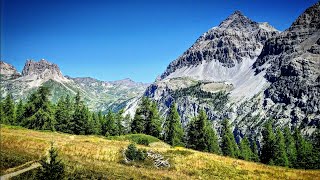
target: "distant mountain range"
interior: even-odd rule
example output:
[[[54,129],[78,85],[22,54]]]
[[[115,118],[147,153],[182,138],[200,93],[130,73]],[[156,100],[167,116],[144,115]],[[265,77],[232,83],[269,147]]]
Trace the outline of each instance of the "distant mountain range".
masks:
[[[31,60],[27,60],[21,74],[13,66],[2,61],[0,63],[1,85],[1,96],[3,97],[10,93],[13,95],[14,99],[26,99],[30,93],[36,90],[39,86],[44,85],[49,86],[52,94],[52,101],[55,102],[62,96],[69,95],[74,96],[78,90],[79,91],[88,105],[92,110],[105,112],[110,109],[116,111],[125,107],[127,103],[133,101],[138,97],[142,95],[148,85],[149,84],[135,82],[130,79],[125,79],[117,81],[103,81],[88,77],[80,77],[74,78],[67,76],[63,76],[58,66],[43,59],[38,62]]]

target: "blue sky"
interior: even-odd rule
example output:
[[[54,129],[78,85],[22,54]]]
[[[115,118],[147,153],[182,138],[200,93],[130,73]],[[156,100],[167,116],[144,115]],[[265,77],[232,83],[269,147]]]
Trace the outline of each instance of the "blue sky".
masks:
[[[39,60],[43,58],[59,65],[63,74],[75,77],[92,77],[102,80],[116,80],[128,77],[136,81],[145,82],[151,82],[164,71],[168,64],[179,56],[194,43],[198,37],[212,27],[217,25],[236,10],[239,10],[254,21],[263,22],[267,21],[277,29],[284,30],[307,8],[317,2],[317,0],[278,0],[274,1],[244,0],[223,0],[219,1],[211,0],[206,1],[196,0],[181,0],[177,1],[171,0],[139,0],[54,0],[1,0],[1,59],[13,65],[21,72],[26,59]]]

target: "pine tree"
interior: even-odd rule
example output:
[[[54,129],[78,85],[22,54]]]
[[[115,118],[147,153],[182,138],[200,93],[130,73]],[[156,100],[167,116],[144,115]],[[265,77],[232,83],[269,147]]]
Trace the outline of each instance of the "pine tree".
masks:
[[[20,100],[17,106],[16,111],[16,123],[17,125],[21,125],[24,120],[24,105],[22,101],[23,100]]]
[[[286,147],[286,152],[288,157],[289,167],[294,167],[294,164],[296,164],[297,157],[297,153],[296,148],[295,141],[293,137],[289,128],[287,127],[285,127],[284,132],[284,136]]]
[[[5,118],[4,113],[3,107],[4,109],[3,101],[0,97],[0,124],[1,124],[5,123],[5,119],[4,121]]]
[[[67,102],[67,97],[64,99],[62,96],[58,101],[57,106],[56,104],[55,118],[56,122],[56,126],[55,126],[57,131],[65,132],[68,133],[73,133],[69,130],[68,125],[72,117],[71,111],[70,107],[66,107],[68,106],[66,100]]]
[[[48,112],[44,111],[41,107],[35,114],[28,118],[28,128],[32,129],[45,130],[49,130],[53,131],[55,130],[54,125],[55,127],[55,121],[53,117],[50,112]]]
[[[288,158],[286,152],[286,147],[283,135],[279,128],[277,128],[276,133],[276,137],[274,153],[274,157],[273,161],[275,165],[283,166],[287,167],[289,164]]]
[[[293,135],[296,142],[297,158],[296,164],[294,165],[296,169],[297,168],[307,168],[310,166],[309,162],[311,161],[310,158],[311,156],[312,158],[312,147],[311,143],[306,140],[305,140],[300,131],[296,127]]]
[[[253,154],[250,147],[250,143],[247,137],[246,136],[241,140],[240,145],[240,158],[247,161],[251,160],[252,154]]]
[[[83,107],[76,107],[75,111],[72,118],[73,120],[73,127],[71,129],[74,134],[83,135],[85,135],[87,131],[87,127],[86,126],[87,124],[87,120],[86,107],[82,106]]]
[[[148,112],[145,121],[144,133],[148,135],[154,136],[155,137],[160,138],[161,126],[161,121],[157,106],[158,105],[154,102],[151,102],[149,106],[149,108],[147,108]]]
[[[88,117],[87,110],[85,106],[81,100],[81,97],[79,92],[77,92],[77,94],[75,97],[74,106],[73,104],[74,110],[74,112],[68,124],[68,128],[70,129],[73,134],[83,135],[86,134],[87,130],[87,123]]]
[[[116,113],[115,116],[115,123],[117,135],[121,135],[125,134],[125,128],[123,124],[123,114],[124,110],[122,109]]]
[[[239,151],[238,146],[236,142],[233,134],[230,128],[229,121],[226,119],[225,119],[222,124],[222,137],[221,148],[223,155],[231,157],[238,157],[239,155]]]
[[[92,114],[89,110],[88,107],[86,107],[83,109],[83,113],[86,118],[85,133],[87,135],[96,133],[95,132],[95,123],[93,119]]]
[[[176,104],[173,103],[170,108],[169,111],[169,113],[166,118],[164,130],[164,141],[173,146],[184,146],[183,139],[184,134],[181,122],[180,117],[178,113]]]
[[[8,94],[5,99],[4,102],[3,110],[4,116],[3,122],[6,124],[14,125],[16,124],[15,121],[15,105],[11,94]]]
[[[51,149],[49,151],[49,155],[48,159],[42,159],[40,162],[41,166],[37,173],[36,178],[40,180],[56,180],[63,179],[64,177],[64,165],[60,159],[58,159],[58,153],[56,149],[52,146],[51,145]]]
[[[124,130],[125,134],[127,134],[131,132],[131,122],[132,124],[131,119],[132,121],[130,114],[126,114],[124,118],[123,117]]]
[[[219,146],[218,138],[213,126],[209,121],[207,126],[205,130],[207,135],[206,138],[207,143],[208,141],[208,152],[211,152],[217,154],[221,154],[221,150]]]
[[[212,129],[211,125],[208,120],[207,116],[204,110],[200,110],[199,115],[193,120],[189,123],[187,133],[187,146],[193,149],[208,152],[213,152],[217,153],[217,147],[216,149],[217,143],[217,139],[213,130]]]
[[[75,100],[74,105],[75,110],[77,108],[78,108],[83,105],[83,103],[81,99],[81,96],[79,91],[77,91],[77,93],[74,99]]]
[[[144,131],[144,123],[145,125],[143,111],[140,107],[138,107],[135,113],[134,119],[133,120],[131,124],[131,133],[143,133]]]
[[[100,123],[101,127],[100,135],[104,135],[103,136],[105,135],[107,131],[106,126],[106,119],[105,114],[104,116],[100,110],[98,113],[98,119]]]
[[[116,128],[114,113],[110,110],[109,110],[107,115],[106,116],[106,132],[105,136],[114,136],[119,134],[117,130],[117,126]]]
[[[93,134],[100,135],[101,133],[102,128],[100,119],[99,118],[99,113],[101,113],[100,111],[98,114],[94,112],[93,111],[91,117],[92,119],[94,128],[93,130]]]
[[[55,122],[53,110],[51,102],[49,101],[50,91],[48,87],[44,86],[40,86],[36,92],[32,93],[29,97],[24,109],[24,120],[22,124],[24,126],[28,128],[47,130],[55,130]]]
[[[313,134],[313,153],[312,151],[313,162],[312,169],[320,169],[320,131],[319,126],[316,131]]]
[[[274,155],[275,143],[275,136],[272,127],[272,121],[268,121],[265,125],[263,130],[262,133],[263,138],[262,141],[261,157],[261,162],[267,164],[273,164]]]
[[[259,152],[257,144],[257,142],[256,138],[254,138],[251,143],[251,147],[252,155],[250,159],[255,162],[259,162],[260,161],[259,156]]]

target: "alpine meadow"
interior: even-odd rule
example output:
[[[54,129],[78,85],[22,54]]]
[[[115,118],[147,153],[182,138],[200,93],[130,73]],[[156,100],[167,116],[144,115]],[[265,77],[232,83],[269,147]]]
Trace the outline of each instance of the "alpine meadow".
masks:
[[[231,2],[227,1],[138,1],[134,3],[130,1],[68,0],[64,1],[12,0],[1,0],[1,50],[0,73],[0,179],[43,180],[82,179],[308,179],[320,179],[320,0],[292,1],[259,2],[247,0]],[[271,22],[256,22],[260,18]],[[177,58],[171,62],[167,61],[170,57]],[[23,67],[21,58],[27,59]]]

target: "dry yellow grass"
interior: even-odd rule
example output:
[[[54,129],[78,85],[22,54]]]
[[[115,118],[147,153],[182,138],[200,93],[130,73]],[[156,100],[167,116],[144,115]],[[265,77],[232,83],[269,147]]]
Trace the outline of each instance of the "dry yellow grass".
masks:
[[[280,167],[271,166],[239,160],[208,153],[204,153],[183,148],[171,148],[163,143],[152,143],[150,147],[140,146],[137,147],[148,149],[162,153],[169,158],[173,166],[168,169],[159,169],[148,166],[129,166],[121,163],[121,150],[125,148],[131,142],[123,141],[108,140],[101,137],[91,136],[79,136],[60,133],[42,132],[19,128],[14,128],[5,126],[1,128],[1,147],[11,151],[31,154],[39,158],[44,155],[52,142],[58,147],[60,154],[67,166],[67,172],[79,178],[90,178],[91,176],[100,177],[106,177],[110,179],[181,179],[269,179],[320,179],[320,170],[297,170]]]

